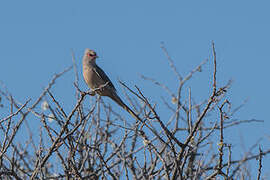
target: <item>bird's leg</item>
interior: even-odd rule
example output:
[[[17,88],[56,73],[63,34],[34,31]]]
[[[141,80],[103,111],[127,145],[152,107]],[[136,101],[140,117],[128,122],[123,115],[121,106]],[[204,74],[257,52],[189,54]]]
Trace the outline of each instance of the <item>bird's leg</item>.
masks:
[[[88,94],[92,96],[95,96],[96,92],[95,90],[91,90],[87,91],[87,95]]]
[[[96,90],[101,92],[104,91],[105,87],[106,86],[103,85],[99,86],[100,87]]]
[[[100,94],[100,92],[102,92],[108,84],[108,82],[104,84],[99,86],[98,88],[92,89],[88,91],[87,90],[87,94],[92,95],[90,96],[95,96],[96,94]]]
[[[109,82],[106,82],[106,83],[99,86],[99,88],[95,89],[101,92],[104,91],[106,86],[107,86]]]

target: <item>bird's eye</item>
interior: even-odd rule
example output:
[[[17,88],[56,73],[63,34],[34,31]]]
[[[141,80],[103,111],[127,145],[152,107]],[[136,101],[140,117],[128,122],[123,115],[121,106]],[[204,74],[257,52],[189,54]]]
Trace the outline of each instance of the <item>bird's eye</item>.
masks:
[[[96,56],[96,53],[90,53],[92,52],[88,53],[88,56],[92,56],[90,57]]]

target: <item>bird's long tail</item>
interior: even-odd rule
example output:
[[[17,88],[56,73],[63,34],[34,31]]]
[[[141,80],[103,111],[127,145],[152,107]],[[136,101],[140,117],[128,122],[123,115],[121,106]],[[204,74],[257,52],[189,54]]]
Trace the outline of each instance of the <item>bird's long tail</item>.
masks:
[[[136,120],[141,121],[141,120],[138,115],[127,106],[116,93],[112,96],[110,97],[119,105],[124,109],[136,119]]]

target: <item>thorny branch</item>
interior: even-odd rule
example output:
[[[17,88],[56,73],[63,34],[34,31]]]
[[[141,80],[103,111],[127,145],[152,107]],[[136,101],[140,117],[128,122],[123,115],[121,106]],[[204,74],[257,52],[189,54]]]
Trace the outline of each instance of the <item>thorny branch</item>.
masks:
[[[211,94],[200,102],[196,102],[193,86],[186,87],[187,83],[196,75],[202,72],[202,68],[209,60],[204,60],[185,76],[180,73],[163,42],[161,47],[175,76],[177,88],[171,88],[171,84],[159,82],[159,78],[153,78],[142,75],[143,79],[153,83],[167,93],[167,97],[162,97],[162,102],[155,102],[146,95],[146,91],[135,86],[135,91],[122,82],[120,82],[125,88],[125,95],[132,107],[138,114],[139,120],[132,117],[115,104],[111,104],[96,95],[99,88],[85,92],[80,89],[79,73],[76,67],[75,55],[72,51],[72,66],[55,75],[37,99],[32,99],[33,104],[29,106],[30,100],[20,104],[7,90],[0,89],[0,110],[4,112],[0,120],[0,179],[7,179],[124,179],[212,179],[220,177],[226,179],[238,179],[251,176],[248,171],[241,168],[251,161],[258,160],[258,170],[256,176],[260,180],[263,176],[262,158],[270,153],[270,149],[263,150],[259,147],[259,153],[250,150],[246,156],[233,158],[236,150],[226,133],[227,129],[240,126],[244,123],[263,123],[263,121],[254,119],[246,120],[240,120],[234,117],[243,105],[237,106],[233,109],[233,103],[228,101],[229,97],[227,93],[231,86],[231,81],[222,86],[217,77],[217,56],[214,43],[212,43],[213,61],[212,85]],[[73,103],[67,103],[65,99],[60,99],[58,94],[51,89],[57,89],[57,79],[63,76],[72,69],[74,70],[74,96],[66,97],[72,99]],[[163,102],[166,108],[160,110]],[[187,87],[189,91],[183,91]],[[38,105],[42,104],[42,110]]]

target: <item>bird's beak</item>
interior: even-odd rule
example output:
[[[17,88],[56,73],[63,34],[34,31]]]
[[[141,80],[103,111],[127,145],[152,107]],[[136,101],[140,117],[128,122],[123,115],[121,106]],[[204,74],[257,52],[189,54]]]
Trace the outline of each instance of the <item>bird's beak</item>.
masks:
[[[94,56],[97,58],[99,58],[99,56]]]

